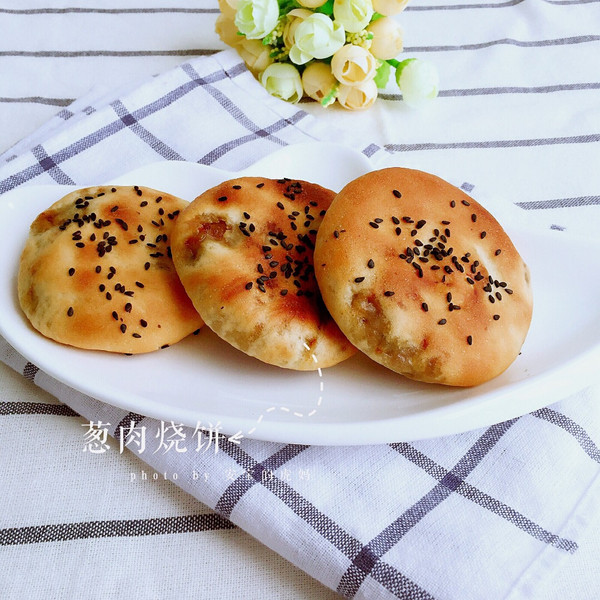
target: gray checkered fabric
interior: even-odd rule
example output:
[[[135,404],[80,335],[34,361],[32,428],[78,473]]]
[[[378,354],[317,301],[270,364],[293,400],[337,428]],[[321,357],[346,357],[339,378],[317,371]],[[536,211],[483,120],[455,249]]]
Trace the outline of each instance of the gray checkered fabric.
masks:
[[[66,387],[16,353],[6,342],[0,340],[0,359],[64,403],[56,406],[22,402],[3,403],[2,414],[31,414],[46,411],[106,424],[112,437],[108,443],[118,448],[127,427],[142,426],[148,430],[147,447],[140,457],[153,471],[179,474],[176,484],[213,510],[206,515],[139,520],[74,522],[0,529],[0,545],[9,546],[117,536],[144,535],[239,527],[345,598],[422,600],[527,598],[533,582],[578,552],[580,536],[591,516],[590,505],[600,498],[600,405],[593,401],[593,391],[584,391],[558,404],[483,429],[437,439],[362,446],[329,447],[283,444],[246,439],[221,441],[218,452],[194,452],[196,442],[189,427],[178,452],[162,452],[159,442],[160,421],[109,406]],[[231,51],[194,59],[141,86],[95,104],[79,103],[60,112],[42,134],[29,140],[29,151],[6,154],[0,170],[0,193],[24,185],[48,183],[84,185],[108,180],[116,174],[158,160],[186,160],[236,171],[286,145],[315,140],[334,140],[351,145],[377,163],[386,154],[380,146],[324,126],[299,106],[286,105],[268,97]],[[432,148],[387,145],[388,153],[428,151]]]

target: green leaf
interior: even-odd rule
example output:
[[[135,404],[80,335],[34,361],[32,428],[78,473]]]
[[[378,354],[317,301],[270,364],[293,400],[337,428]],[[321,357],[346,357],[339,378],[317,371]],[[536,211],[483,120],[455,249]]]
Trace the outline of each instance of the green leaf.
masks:
[[[323,5],[319,7],[314,9],[314,12],[324,14],[328,16],[332,16],[333,12],[334,0],[327,0]]]
[[[279,10],[279,16],[281,17],[286,15],[291,10],[302,6],[295,0],[278,0]]]
[[[381,89],[385,88],[388,82],[390,76],[391,68],[390,64],[384,60],[376,71],[376,75],[374,81],[377,86],[377,88]]]

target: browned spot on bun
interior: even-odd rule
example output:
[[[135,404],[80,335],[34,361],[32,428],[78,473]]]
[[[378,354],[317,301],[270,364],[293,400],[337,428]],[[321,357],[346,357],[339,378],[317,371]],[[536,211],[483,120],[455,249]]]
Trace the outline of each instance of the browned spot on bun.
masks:
[[[221,337],[237,348],[265,362],[290,369],[311,370],[336,364],[356,351],[343,335],[324,307],[314,274],[313,253],[316,236],[324,213],[335,195],[332,191],[306,181],[277,180],[249,177],[243,177],[224,182],[200,195],[180,216],[173,237],[172,251],[175,265],[186,290],[205,322]]]
[[[351,182],[339,193],[325,216],[317,237],[315,255],[316,275],[325,304],[350,341],[374,360],[412,379],[458,386],[478,385],[502,373],[516,358],[526,337],[532,314],[532,296],[528,269],[507,234],[489,212],[462,191],[433,175],[409,169],[389,168],[367,174]]]
[[[181,284],[170,256],[170,240],[173,228],[179,214],[187,205],[186,201],[153,189],[136,186],[104,186],[78,190],[69,194],[41,213],[31,225],[29,237],[21,257],[18,282],[19,299],[23,310],[34,327],[46,336],[62,343],[82,348],[132,354],[149,352],[173,344],[202,326],[202,322]]]

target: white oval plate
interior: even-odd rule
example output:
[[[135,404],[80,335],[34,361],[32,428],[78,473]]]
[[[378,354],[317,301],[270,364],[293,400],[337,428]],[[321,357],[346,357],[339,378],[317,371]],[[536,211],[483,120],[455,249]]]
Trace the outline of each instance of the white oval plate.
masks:
[[[48,340],[32,329],[19,307],[16,292],[16,279],[19,257],[28,234],[29,225],[39,213],[68,192],[81,187],[51,185],[22,187],[0,197],[0,234],[4,244],[0,259],[0,333],[26,358],[53,377],[82,392],[113,405],[165,421],[214,427],[225,433],[278,442],[330,445],[372,444],[428,438],[483,427],[539,409],[599,379],[600,351],[600,278],[590,276],[590,264],[576,257],[598,256],[599,244],[575,239],[564,232],[523,230],[518,223],[503,223],[531,269],[535,302],[533,322],[521,355],[504,374],[476,388],[459,389],[410,381],[376,364],[361,354],[335,367],[313,372],[294,372],[267,365],[236,350],[215,336],[208,328],[167,349],[146,355],[128,356],[72,348]],[[190,201],[207,188],[239,174],[276,178],[287,177],[309,180],[338,191],[346,182],[374,168],[367,158],[353,150],[333,144],[290,145],[236,174],[192,163],[164,162],[153,164],[112,180],[110,184],[143,185],[172,193]]]

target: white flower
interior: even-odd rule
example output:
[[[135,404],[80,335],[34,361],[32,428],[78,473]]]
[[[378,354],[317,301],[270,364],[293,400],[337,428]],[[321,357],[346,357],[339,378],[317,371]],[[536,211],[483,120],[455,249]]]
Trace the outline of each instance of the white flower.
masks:
[[[362,110],[370,107],[375,101],[377,97],[377,87],[372,79],[355,86],[340,85],[338,91],[337,99],[341,106],[350,110]]]
[[[239,54],[246,64],[249,70],[255,74],[265,70],[273,61],[270,55],[272,47],[268,45],[264,45],[260,40],[242,38],[237,47]]]
[[[367,27],[367,31],[373,34],[373,38],[370,48],[370,52],[377,58],[381,60],[386,60],[394,58],[403,50],[403,32],[400,26],[393,18],[388,17],[384,17],[376,20]]]
[[[270,94],[288,102],[295,103],[299,101],[303,95],[303,89],[300,75],[296,67],[288,63],[273,63],[266,68],[259,76],[259,81]]]
[[[265,36],[275,28],[278,22],[279,16],[279,8],[277,0],[239,0],[238,7],[235,18],[235,24],[240,32],[244,34],[247,39],[259,39]]]
[[[368,51],[361,47],[351,44],[347,44],[335,53],[331,61],[331,70],[334,76],[343,84],[349,86],[355,86],[361,84],[374,78],[377,67],[377,62],[374,56]]]
[[[305,69],[302,75],[302,84],[306,95],[315,100],[322,103],[325,98],[332,93],[338,85],[338,82],[332,73],[330,66],[323,62],[313,61]],[[330,100],[326,105],[332,104],[335,100],[335,94],[332,94]]]
[[[287,13],[285,23],[283,30],[283,39],[285,47],[290,50],[294,43],[294,37],[296,29],[300,23],[313,14],[312,11],[305,9],[293,9]]]
[[[294,44],[290,50],[289,56],[291,61],[300,65],[306,63],[314,58],[321,59],[331,56],[345,44],[345,32],[343,27],[322,13],[315,13],[301,22],[295,30],[294,39]]]
[[[373,0],[373,6],[375,11],[385,16],[392,16],[402,12],[408,3],[409,0]]]
[[[407,59],[399,64],[396,70],[396,81],[402,93],[403,99],[410,107],[420,107],[432,100],[438,95],[439,79],[438,73],[435,67],[430,63],[426,61],[418,59]]]
[[[333,12],[335,20],[343,26],[345,30],[351,33],[356,33],[362,31],[369,23],[373,14],[373,6],[371,0],[334,0]]]

